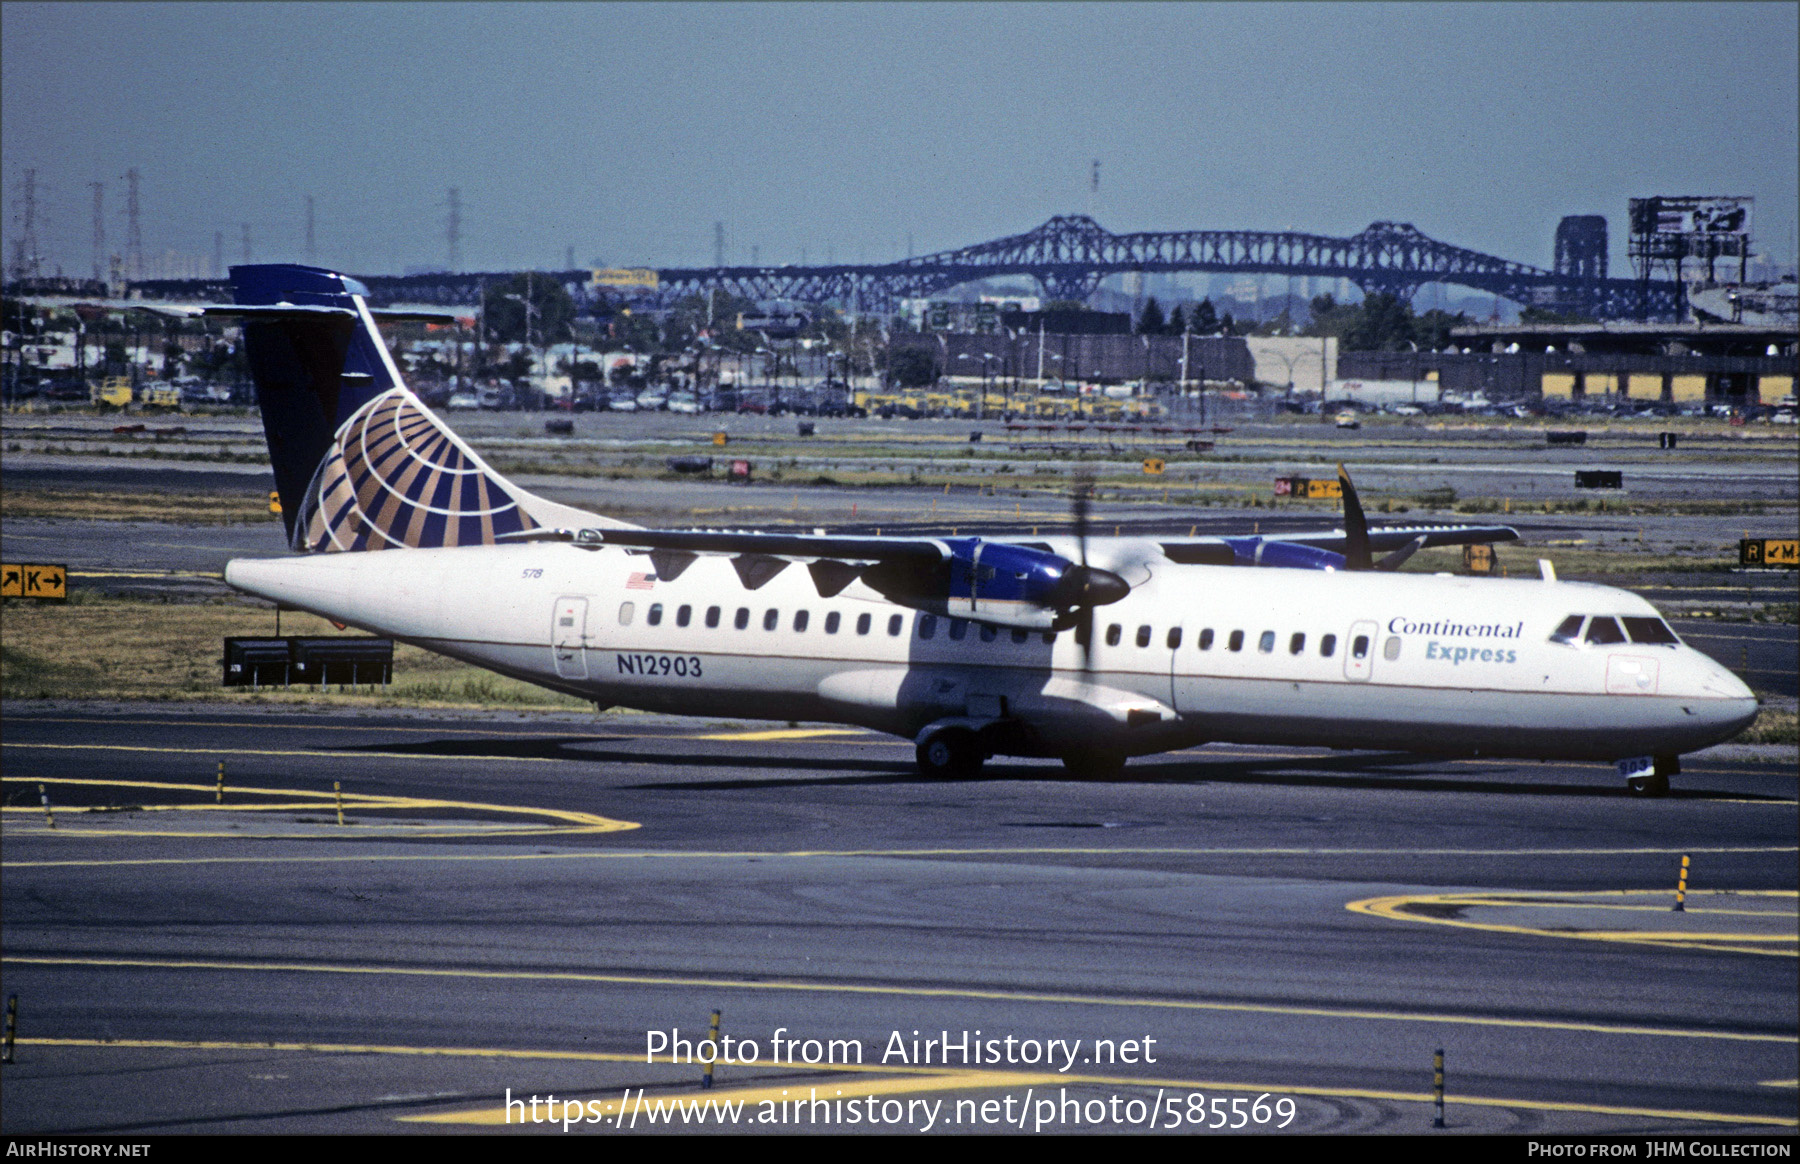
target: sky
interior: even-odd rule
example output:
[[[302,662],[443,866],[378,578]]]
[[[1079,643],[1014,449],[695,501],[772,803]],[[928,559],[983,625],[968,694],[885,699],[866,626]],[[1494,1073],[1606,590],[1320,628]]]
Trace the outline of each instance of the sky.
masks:
[[[577,265],[710,266],[721,222],[727,263],[883,262],[1029,231],[1055,214],[1092,213],[1107,230],[1274,229],[1347,236],[1378,220],[1404,221],[1442,241],[1546,268],[1561,216],[1602,213],[1610,223],[1613,273],[1625,275],[1626,200],[1651,195],[1753,195],[1759,248],[1792,263],[1800,192],[1800,4],[849,4],[216,4],[0,2],[0,224],[8,263],[22,223],[26,171],[35,172],[35,233],[47,267],[85,276],[93,267],[93,183],[101,183],[107,250],[124,249],[127,170],[137,169],[143,250],[210,264],[220,235],[226,263],[242,261],[246,223],[255,261],[305,259],[305,198],[313,197],[317,261],[358,274],[447,266],[451,187],[459,190],[461,270],[561,268],[572,246]]]

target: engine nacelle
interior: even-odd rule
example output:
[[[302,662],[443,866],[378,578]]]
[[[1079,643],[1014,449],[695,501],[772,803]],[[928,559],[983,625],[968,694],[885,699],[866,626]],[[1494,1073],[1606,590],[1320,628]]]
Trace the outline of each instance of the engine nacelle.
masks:
[[[1348,559],[1342,554],[1298,543],[1253,536],[1249,537],[1229,537],[1221,540],[1230,547],[1235,565],[1324,570],[1344,570]]]
[[[924,571],[898,563],[876,565],[862,572],[862,581],[890,600],[922,611],[1035,631],[1067,627],[1076,608],[1114,603],[1129,593],[1130,586],[1115,573],[1074,563],[1048,550],[971,538],[940,539],[947,555],[936,568]]]

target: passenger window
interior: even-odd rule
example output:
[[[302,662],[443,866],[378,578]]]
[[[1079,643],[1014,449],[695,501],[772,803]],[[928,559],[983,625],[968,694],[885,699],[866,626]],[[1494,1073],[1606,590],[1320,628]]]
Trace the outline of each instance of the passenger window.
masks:
[[[920,640],[929,640],[934,637],[938,621],[936,616],[927,614],[920,619],[918,626]]]
[[[856,633],[859,635],[868,635],[872,622],[872,616],[868,613],[859,614],[856,625]]]
[[[1336,635],[1328,634],[1321,639],[1320,646],[1320,656],[1328,658],[1333,656],[1335,652],[1336,640]]]
[[[749,623],[750,616],[750,612],[748,608],[738,608],[734,618],[734,627],[740,631],[746,629]]]
[[[1662,619],[1651,617],[1625,617],[1623,621],[1632,643],[1678,645],[1680,640]]]
[[[1367,658],[1369,653],[1370,641],[1368,637],[1363,635],[1358,635],[1352,642],[1352,658],[1359,660]]]
[[[1238,652],[1242,650],[1244,639],[1244,633],[1240,630],[1234,630],[1228,638],[1228,649],[1233,652]]]
[[[1120,641],[1122,633],[1122,628],[1120,624],[1111,624],[1108,628],[1105,635],[1105,642],[1107,646],[1116,646]]]
[[[1144,648],[1148,646],[1152,635],[1152,628],[1147,625],[1143,625],[1138,628],[1136,635],[1136,645],[1140,648]]]
[[[954,641],[960,641],[965,638],[968,627],[967,621],[959,619],[951,619],[948,628],[948,638]]]
[[[1258,651],[1265,654],[1272,653],[1275,645],[1276,632],[1267,629],[1259,635]]]
[[[633,620],[635,609],[635,604],[628,601],[621,604],[618,614],[618,618],[619,624],[627,626],[631,624]]]
[[[1173,627],[1167,632],[1166,641],[1167,649],[1174,650],[1179,648],[1182,641],[1183,633],[1181,627]]]
[[[1210,650],[1214,637],[1214,631],[1210,628],[1206,628],[1201,631],[1197,641],[1197,648],[1203,651]]]
[[[778,609],[770,608],[765,613],[763,620],[763,629],[766,631],[773,631],[777,629],[779,624],[779,613]]]
[[[1585,638],[1587,644],[1605,645],[1625,642],[1625,637],[1616,620],[1609,617],[1595,617],[1590,619]]]
[[[887,627],[887,633],[893,637],[897,637],[902,634],[904,627],[904,617],[898,613],[890,616]]]
[[[676,626],[684,628],[690,624],[691,619],[692,609],[691,605],[685,604],[678,608],[676,615]]]
[[[646,620],[648,625],[653,626],[657,626],[661,624],[663,613],[663,604],[652,604],[647,612]]]
[[[712,606],[706,611],[705,620],[705,626],[708,628],[715,628],[719,625],[721,614],[721,608],[717,606]]]
[[[840,624],[840,613],[836,611],[829,611],[826,617],[824,625],[825,633],[829,635],[834,635],[838,632]]]
[[[989,624],[981,624],[979,632],[981,641],[989,643],[995,641],[997,634],[997,628]]]
[[[1296,633],[1291,636],[1289,646],[1289,651],[1291,655],[1299,655],[1303,653],[1305,646],[1305,641],[1306,637],[1304,633]]]
[[[1390,636],[1384,643],[1383,655],[1384,659],[1391,662],[1397,660],[1401,654],[1402,640],[1397,636]]]
[[[1011,632],[1011,641],[1015,644],[1023,644],[1027,642],[1029,637],[1029,631],[1022,628],[1014,628]]]
[[[807,629],[809,624],[810,616],[808,610],[800,610],[795,612],[793,623],[793,631],[796,633],[804,633]]]
[[[1570,615],[1561,622],[1553,632],[1549,638],[1551,642],[1571,645],[1579,641],[1584,617],[1579,615]]]

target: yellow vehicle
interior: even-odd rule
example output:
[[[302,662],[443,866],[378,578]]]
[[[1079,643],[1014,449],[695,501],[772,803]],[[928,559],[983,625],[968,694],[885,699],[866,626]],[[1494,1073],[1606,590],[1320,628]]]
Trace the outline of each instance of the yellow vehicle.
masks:
[[[130,379],[126,377],[110,377],[91,387],[90,392],[91,402],[96,405],[108,405],[121,408],[131,403],[134,397]]]
[[[179,408],[181,401],[180,389],[175,384],[157,383],[148,386],[145,391],[145,402],[150,405],[161,407]]]

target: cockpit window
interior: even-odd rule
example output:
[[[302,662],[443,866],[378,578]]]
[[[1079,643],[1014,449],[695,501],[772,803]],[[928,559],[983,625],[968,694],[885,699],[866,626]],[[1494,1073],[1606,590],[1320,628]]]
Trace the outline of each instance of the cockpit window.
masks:
[[[1570,615],[1561,622],[1550,636],[1549,642],[1565,644],[1573,644],[1579,641],[1584,616],[1578,615]]]
[[[1624,617],[1623,621],[1632,643],[1678,645],[1680,640],[1662,619],[1653,617]]]
[[[1597,645],[1606,645],[1626,642],[1625,636],[1616,619],[1609,617],[1597,616],[1590,619],[1585,638],[1585,643]]]

